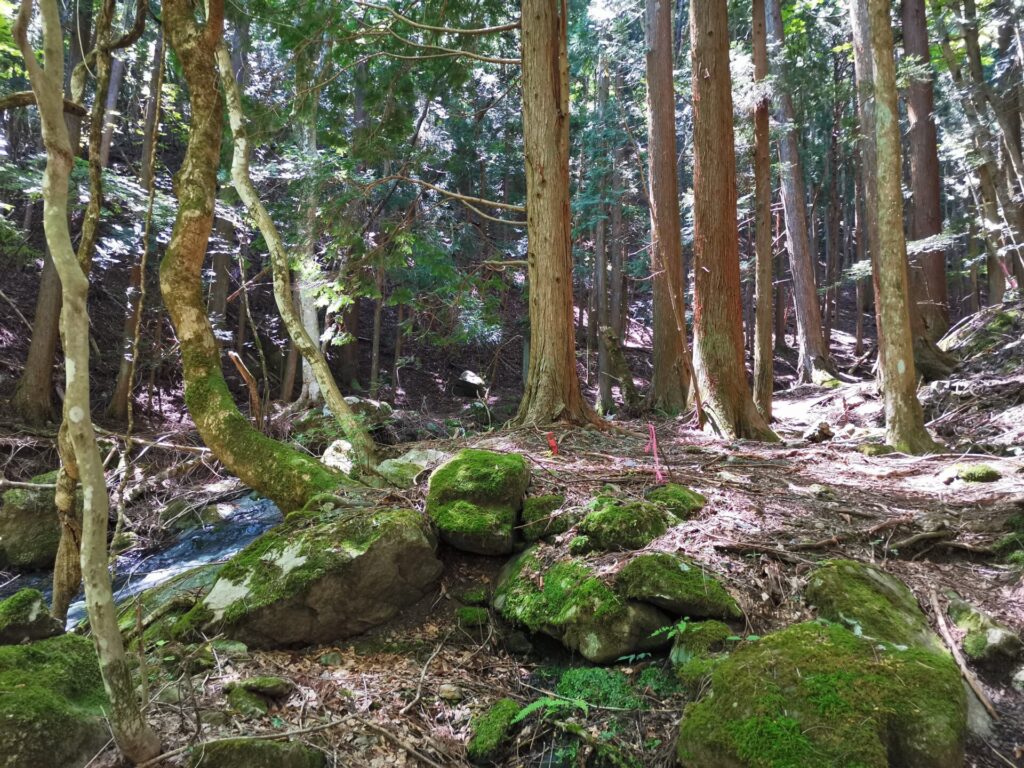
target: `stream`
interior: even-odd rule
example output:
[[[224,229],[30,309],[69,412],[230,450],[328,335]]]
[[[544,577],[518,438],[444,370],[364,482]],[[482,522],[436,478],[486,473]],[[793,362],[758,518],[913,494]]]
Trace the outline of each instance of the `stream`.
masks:
[[[116,602],[120,603],[147,589],[157,586],[185,571],[204,564],[224,560],[238,552],[266,530],[281,522],[283,518],[281,511],[270,500],[245,498],[216,504],[221,520],[182,531],[160,549],[127,552],[116,559],[112,576]],[[0,588],[0,600],[23,588],[39,589],[49,602],[52,589],[52,571],[22,574]],[[69,609],[67,626],[70,630],[86,616],[84,596],[81,592]]]

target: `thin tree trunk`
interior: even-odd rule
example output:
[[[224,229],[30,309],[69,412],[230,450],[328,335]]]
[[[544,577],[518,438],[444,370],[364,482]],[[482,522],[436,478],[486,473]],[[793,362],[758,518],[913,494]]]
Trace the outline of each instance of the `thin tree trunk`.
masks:
[[[743,438],[774,441],[778,440],[754,405],[744,368],[738,244],[736,224],[736,183],[727,4],[716,0],[692,0],[690,16],[694,126],[694,270],[695,280],[694,325],[696,373],[706,412],[719,433],[730,438]]]
[[[653,353],[654,368],[649,399],[654,408],[671,413],[679,412],[686,408],[690,378],[685,321],[685,296],[683,290],[683,267],[676,159],[675,95],[673,75],[671,4],[662,0],[647,0],[645,29],[648,90],[647,98],[651,236],[651,264],[654,290]]]
[[[376,398],[379,390],[380,382],[380,349],[384,295],[384,271],[382,266],[378,265],[375,270],[377,294],[374,300],[374,311],[371,347],[371,362],[369,392],[371,398]]]
[[[781,185],[794,299],[796,311],[799,358],[799,379],[805,382],[826,383],[833,379],[833,368],[824,339],[815,281],[814,258],[809,246],[805,188],[800,159],[792,96],[783,89],[776,93],[776,117],[782,128],[779,144]],[[766,0],[766,17],[768,37],[775,50],[771,59],[772,72],[777,81],[783,81],[783,57],[784,37],[779,0]]]
[[[89,383],[89,323],[87,311],[88,280],[73,250],[67,219],[68,185],[74,157],[63,115],[63,38],[56,0],[40,0],[44,37],[44,65],[40,65],[26,35],[33,9],[33,0],[23,0],[13,33],[21,50],[40,111],[43,140],[47,150],[47,163],[43,181],[45,233],[62,286],[62,326],[64,330],[67,429],[84,486],[84,525],[82,535],[81,562],[85,580],[86,604],[102,677],[110,703],[110,718],[116,742],[131,762],[145,762],[160,753],[159,737],[147,726],[140,709],[117,623],[110,581],[106,566],[106,539],[108,500],[103,468],[91,421]]]
[[[874,107],[864,125],[874,157],[875,194],[868,197],[868,218],[873,216],[878,248],[875,257],[878,275],[876,305],[879,329],[879,356],[883,380],[887,442],[900,451],[915,454],[934,452],[938,447],[925,429],[922,409],[917,397],[917,379],[914,362],[909,302],[906,250],[903,227],[902,175],[895,70],[889,0],[851,0],[851,19],[854,32],[855,57],[870,59],[870,85]],[[865,70],[858,67],[858,77],[863,76]]]
[[[600,414],[607,414],[615,407],[612,398],[612,379],[608,345],[604,330],[609,328],[609,312],[607,282],[608,266],[605,215],[610,207],[619,207],[615,200],[609,207],[605,203],[607,177],[602,173],[597,182],[598,196],[601,201],[595,228],[595,276],[594,285],[599,333],[597,341],[598,351],[598,409]],[[603,60],[598,61],[598,86],[597,120],[600,127],[605,124],[609,91],[609,76]],[[603,140],[598,146],[598,150],[602,157],[606,155],[607,147]]]
[[[119,93],[125,70],[125,64],[121,58],[114,58],[111,65],[109,86],[106,92],[105,121],[100,149],[100,161],[103,168],[108,168],[115,127],[115,118]]]
[[[546,425],[556,421],[591,423],[598,419],[582,396],[577,370],[573,329],[573,300],[569,184],[569,116],[567,34],[568,16],[567,0],[523,0],[521,9],[523,130],[526,165],[529,307],[531,341],[528,378],[515,422],[521,425]]]
[[[180,208],[160,271],[161,291],[181,346],[185,387],[185,402],[204,442],[229,471],[287,511],[302,507],[313,495],[338,487],[342,477],[308,456],[258,433],[239,411],[230,394],[222,372],[220,354],[201,297],[201,272],[212,224],[223,121],[223,103],[217,80],[215,51],[223,32],[223,7],[220,0],[210,0],[209,22],[201,26],[195,22],[190,0],[164,0],[163,19],[169,44],[181,65],[190,96],[192,115],[189,142],[176,187]]]
[[[769,101],[767,92],[761,92],[756,103],[754,117],[754,148],[753,165],[755,181],[755,246],[756,260],[755,303],[756,307],[754,353],[754,401],[765,421],[770,423],[772,416],[772,398],[774,382],[772,332],[773,287],[772,280],[771,173],[770,164]],[[768,60],[764,0],[753,0],[752,15],[753,58],[755,87],[763,88],[768,74]]]
[[[53,367],[59,333],[59,321],[61,305],[61,290],[60,281],[48,247],[44,251],[44,258],[33,320],[33,328],[26,363],[15,389],[10,405],[12,413],[21,421],[31,426],[41,426],[54,417],[53,394]]]
[[[624,341],[625,310],[623,292],[625,242],[622,209],[624,203],[625,191],[622,187],[622,169],[624,161],[624,152],[620,142],[616,141],[612,153],[612,163],[610,183],[610,228],[609,245],[611,254],[609,279],[610,283],[610,303],[608,309],[608,322],[617,339]],[[616,68],[615,79],[615,107],[617,111],[621,110],[622,73]]]

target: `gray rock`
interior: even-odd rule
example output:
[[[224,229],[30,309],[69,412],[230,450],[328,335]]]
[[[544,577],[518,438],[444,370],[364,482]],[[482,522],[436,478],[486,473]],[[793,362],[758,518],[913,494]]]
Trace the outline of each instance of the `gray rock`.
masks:
[[[1022,641],[1016,634],[976,607],[965,601],[952,591],[946,594],[949,599],[947,612],[958,628],[965,631],[962,644],[965,655],[974,662],[991,666],[1007,665],[1017,658],[1022,649]]]
[[[449,456],[446,452],[430,449],[413,449],[399,457],[383,461],[377,466],[377,471],[395,485],[402,488],[412,487],[416,477],[430,467],[442,462]]]
[[[52,567],[56,554],[60,536],[60,532],[54,500],[55,488],[33,489],[15,488],[4,491],[0,505],[0,568],[9,568],[19,570],[38,570]],[[30,482],[35,484],[50,485],[55,484],[57,472],[53,471],[32,478]],[[83,497],[78,493],[76,502],[80,511]]]
[[[329,507],[292,514],[282,526],[263,534],[226,564],[208,595],[177,623],[179,627],[193,626],[225,635],[255,648],[284,648],[331,642],[359,634],[390,619],[429,591],[443,569],[435,554],[435,541],[422,515],[414,510],[391,509],[357,510]]]
[[[482,396],[486,390],[486,383],[482,377],[472,371],[466,370],[460,374],[458,379],[453,382],[452,390],[455,395],[474,398]]]
[[[11,597],[0,602],[0,645],[18,644],[52,637],[64,633],[64,628],[61,623],[52,617],[49,613],[42,594],[36,589],[22,589]]]
[[[367,398],[360,398],[348,395],[345,400],[353,412],[370,429],[385,423],[393,415],[393,409],[391,405],[385,402]]]

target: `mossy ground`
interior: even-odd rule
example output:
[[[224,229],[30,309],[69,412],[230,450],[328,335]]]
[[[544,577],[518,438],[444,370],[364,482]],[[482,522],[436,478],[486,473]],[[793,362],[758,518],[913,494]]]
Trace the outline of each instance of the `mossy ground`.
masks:
[[[1001,473],[997,470],[989,465],[985,464],[971,464],[969,465],[958,465],[957,470],[957,477],[966,482],[995,482],[1001,478]]]
[[[467,746],[467,754],[473,762],[491,759],[497,755],[512,728],[512,722],[520,710],[519,704],[511,699],[506,698],[498,701],[483,713],[475,717],[471,724],[471,737]]]
[[[881,648],[838,625],[810,622],[791,627],[736,651],[712,672],[712,695],[686,708],[676,752],[682,766],[735,765],[756,768],[795,768],[812,765],[827,768],[884,768],[890,765],[950,767],[962,765],[965,711],[964,695],[956,666],[949,656],[918,649],[898,650],[891,645]]]
[[[460,627],[464,629],[474,629],[486,626],[489,622],[489,615],[487,609],[482,607],[469,606],[465,606],[457,609],[456,613],[457,621]]]
[[[605,496],[599,496],[591,502],[592,509],[578,526],[579,532],[589,538],[591,546],[597,549],[612,551],[640,549],[667,531],[666,513],[658,506],[648,502],[636,501],[628,502]]]
[[[627,675],[618,669],[599,667],[575,667],[567,670],[562,674],[557,684],[556,691],[559,695],[568,699],[582,701],[590,705],[628,709],[640,709],[644,702]]]

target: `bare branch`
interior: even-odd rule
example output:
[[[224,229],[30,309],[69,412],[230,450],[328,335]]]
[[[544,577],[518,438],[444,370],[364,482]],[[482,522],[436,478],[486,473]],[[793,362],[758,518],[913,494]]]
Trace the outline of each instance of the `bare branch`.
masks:
[[[438,51],[447,56],[453,56],[464,57],[488,63],[507,65],[517,65],[521,64],[521,59],[515,58],[491,57],[473,53],[465,50],[445,47],[416,42],[402,36],[397,33],[389,27],[386,31],[391,36],[403,43],[413,47],[422,48],[431,51]]]
[[[484,35],[519,29],[521,24],[518,20],[507,24],[490,27],[473,29],[441,27],[428,25],[417,22],[399,13],[388,7],[360,0],[356,0],[356,4],[362,7],[385,11],[397,20],[410,26],[428,31],[446,34],[469,35]]]
[[[32,106],[36,106],[36,97],[34,92],[30,91],[23,91],[10,94],[0,98],[0,112],[11,109]],[[71,114],[83,117],[88,114],[85,107],[72,101],[69,99],[65,99],[63,108],[65,113]]]
[[[402,175],[391,175],[377,180],[366,187],[367,190],[386,182],[396,180],[417,184],[437,192],[443,195],[466,203],[502,209],[520,213],[526,213],[525,207],[460,194],[444,189],[424,180]]]

